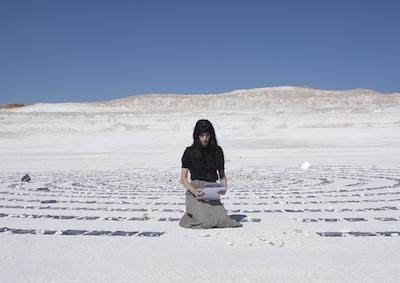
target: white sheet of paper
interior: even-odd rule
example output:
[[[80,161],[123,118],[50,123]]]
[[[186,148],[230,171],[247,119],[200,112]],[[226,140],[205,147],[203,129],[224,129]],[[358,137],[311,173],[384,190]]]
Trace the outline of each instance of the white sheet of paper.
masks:
[[[202,200],[218,200],[220,199],[220,195],[218,192],[219,190],[224,189],[222,186],[218,185],[212,186],[208,185],[206,186],[205,186],[203,190],[204,194],[202,197],[197,198],[197,199]]]

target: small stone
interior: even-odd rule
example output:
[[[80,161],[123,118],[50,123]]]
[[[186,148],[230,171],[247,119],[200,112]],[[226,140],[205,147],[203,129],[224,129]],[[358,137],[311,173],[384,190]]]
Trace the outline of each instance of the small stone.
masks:
[[[308,163],[307,161],[305,162],[301,165],[301,169],[304,170],[305,170],[309,169],[310,165],[310,163]]]
[[[30,182],[31,180],[31,176],[30,178],[29,174],[25,174],[21,179],[21,182]]]

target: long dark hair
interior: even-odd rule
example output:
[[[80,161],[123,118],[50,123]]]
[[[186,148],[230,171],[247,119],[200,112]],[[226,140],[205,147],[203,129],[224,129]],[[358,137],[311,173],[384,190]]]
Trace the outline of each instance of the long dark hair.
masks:
[[[215,163],[218,169],[224,167],[223,155],[223,153],[217,154],[218,143],[214,128],[210,121],[202,119],[197,121],[196,125],[194,126],[193,135],[193,141],[192,148],[203,149],[207,150],[211,154],[215,156]],[[203,147],[198,136],[203,133],[210,133],[210,140],[208,143],[207,147]],[[201,150],[198,150],[196,155],[199,154],[199,158],[203,157],[202,156]]]
[[[218,143],[216,137],[214,128],[212,124],[209,120],[201,119],[202,120],[198,120],[194,128],[193,135],[193,143],[192,147],[202,148],[202,145],[199,138],[200,133],[201,134],[207,132],[210,134],[210,139],[208,145],[209,150],[214,153],[215,153]]]

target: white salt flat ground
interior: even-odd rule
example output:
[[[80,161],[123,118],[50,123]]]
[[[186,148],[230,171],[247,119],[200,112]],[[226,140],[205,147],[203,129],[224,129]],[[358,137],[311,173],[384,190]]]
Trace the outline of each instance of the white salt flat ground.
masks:
[[[169,114],[81,113],[64,114],[12,113],[0,112],[0,213],[8,215],[0,218],[0,227],[55,230],[80,229],[84,230],[161,231],[166,233],[158,237],[138,237],[43,235],[0,233],[0,282],[285,282],[399,282],[400,236],[353,236],[347,233],[352,231],[365,232],[400,231],[400,149],[399,112],[362,114],[278,115],[254,112],[218,113],[210,112]],[[242,228],[229,229],[189,230],[180,228],[176,221],[158,221],[162,218],[178,218],[183,214],[184,190],[179,183],[180,159],[185,147],[190,145],[194,123],[201,118],[208,118],[214,123],[219,141],[225,153],[229,190],[223,201],[230,215],[247,215]],[[56,215],[89,216],[102,217],[95,220],[57,219]],[[321,237],[316,232],[345,232],[345,237]],[[32,176],[32,183],[21,185],[18,181],[26,172]],[[307,160],[312,166],[304,172],[300,167]],[[114,208],[132,209],[141,208],[147,211],[118,211]],[[38,187],[48,187],[50,192],[36,192]],[[50,215],[54,218],[32,218],[33,215]],[[39,201],[54,199],[56,203],[44,204]],[[132,217],[147,217],[146,220],[128,220]],[[363,221],[350,221],[345,218],[363,218]],[[108,220],[104,217],[118,217],[119,221]],[[383,221],[376,218],[390,218],[398,220]],[[334,222],[323,221],[329,218],[338,220]],[[283,210],[269,213],[264,210]],[[302,222],[313,218],[315,222]],[[31,217],[17,217],[24,214]]]

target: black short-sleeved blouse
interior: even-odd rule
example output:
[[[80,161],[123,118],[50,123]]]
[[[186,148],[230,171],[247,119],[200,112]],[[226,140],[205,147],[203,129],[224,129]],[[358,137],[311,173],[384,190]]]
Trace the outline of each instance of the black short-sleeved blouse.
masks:
[[[221,171],[224,170],[224,156],[222,148],[218,146],[215,154],[211,154],[211,153],[208,147],[203,148],[199,148],[192,146],[186,148],[183,154],[182,159],[182,168],[188,168],[191,174],[191,180],[196,180],[196,179],[210,182],[214,182],[218,180],[217,170]]]

